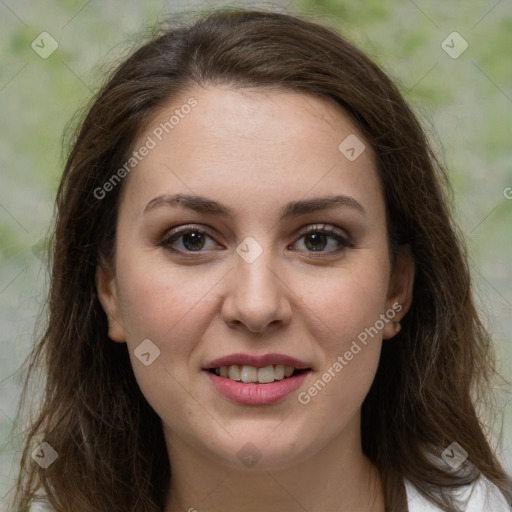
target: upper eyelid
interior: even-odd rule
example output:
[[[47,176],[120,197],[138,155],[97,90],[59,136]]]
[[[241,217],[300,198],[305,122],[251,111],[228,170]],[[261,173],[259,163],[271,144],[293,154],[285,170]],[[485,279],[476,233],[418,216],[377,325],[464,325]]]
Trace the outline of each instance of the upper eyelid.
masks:
[[[201,232],[206,234],[212,238],[214,238],[214,236],[209,229],[198,225],[191,224],[189,225],[180,226],[171,230],[166,232],[163,237],[164,241],[176,235],[182,235],[187,232],[196,231]]]
[[[344,230],[331,224],[325,223],[319,223],[315,224],[310,224],[303,226],[297,230],[296,236],[299,236],[299,239],[310,232],[325,232],[334,237],[340,237],[350,242],[348,235],[339,231]],[[164,235],[163,242],[165,242],[175,236],[179,239],[179,237],[188,232],[198,231],[205,234],[218,243],[214,236],[207,227],[193,224],[180,226]]]

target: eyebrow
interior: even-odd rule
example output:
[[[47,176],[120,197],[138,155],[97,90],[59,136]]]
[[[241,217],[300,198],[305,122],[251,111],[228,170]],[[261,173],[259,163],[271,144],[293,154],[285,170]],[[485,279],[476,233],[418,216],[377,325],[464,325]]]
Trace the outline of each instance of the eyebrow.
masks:
[[[181,206],[195,211],[199,213],[209,214],[229,219],[233,219],[236,215],[235,211],[228,207],[216,201],[202,196],[182,194],[175,194],[173,195],[160,195],[148,202],[143,211],[143,213],[150,211],[163,206]],[[305,214],[317,212],[339,206],[347,207],[359,212],[362,216],[367,214],[364,208],[357,200],[349,196],[343,195],[335,195],[333,196],[321,197],[304,200],[293,201],[283,206],[280,212],[280,220],[296,217]]]

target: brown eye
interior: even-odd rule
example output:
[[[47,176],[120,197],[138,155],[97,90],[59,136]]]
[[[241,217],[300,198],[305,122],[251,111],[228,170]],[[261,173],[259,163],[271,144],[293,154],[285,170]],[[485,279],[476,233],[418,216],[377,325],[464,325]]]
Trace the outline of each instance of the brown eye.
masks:
[[[209,239],[213,242],[212,247],[206,247],[206,250],[218,247],[218,245],[212,240],[214,239],[204,231],[196,228],[192,228],[188,228],[182,229],[173,233],[164,240],[163,244],[169,249],[176,252],[199,252],[203,250]]]
[[[335,232],[333,227],[327,229],[325,228],[320,228],[316,226],[312,226],[301,236],[299,240],[303,238],[304,240],[303,246],[304,244],[305,249],[298,249],[301,250],[305,250],[309,252],[336,252],[348,247],[354,247],[344,236]]]

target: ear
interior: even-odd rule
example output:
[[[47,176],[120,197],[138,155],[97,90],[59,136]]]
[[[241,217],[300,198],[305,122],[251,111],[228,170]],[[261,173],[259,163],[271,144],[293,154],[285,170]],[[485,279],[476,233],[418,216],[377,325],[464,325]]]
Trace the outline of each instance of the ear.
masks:
[[[385,326],[383,332],[383,338],[388,339],[392,338],[398,333],[395,322],[399,322],[405,315],[409,309],[412,302],[412,298],[415,272],[415,264],[410,245],[404,245],[400,247],[395,266],[392,272],[388,289],[387,308],[396,312],[396,316],[389,322]]]
[[[95,281],[98,297],[108,319],[108,335],[110,339],[116,342],[122,343],[126,341],[126,335],[123,321],[119,306],[118,290],[114,271],[107,265],[101,261],[96,268]]]

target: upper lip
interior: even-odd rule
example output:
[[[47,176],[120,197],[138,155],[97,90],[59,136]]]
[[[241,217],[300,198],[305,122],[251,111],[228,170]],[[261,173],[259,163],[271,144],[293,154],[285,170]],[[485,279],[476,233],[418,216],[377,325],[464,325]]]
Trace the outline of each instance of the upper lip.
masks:
[[[297,369],[309,369],[310,365],[305,362],[283,354],[274,353],[270,353],[262,355],[253,355],[245,353],[235,353],[213,360],[206,365],[203,369],[206,370],[223,366],[239,365],[243,366],[264,367],[270,365],[278,365],[291,366]]]

